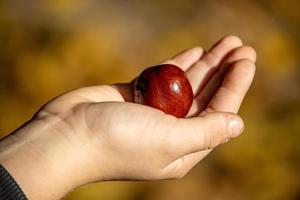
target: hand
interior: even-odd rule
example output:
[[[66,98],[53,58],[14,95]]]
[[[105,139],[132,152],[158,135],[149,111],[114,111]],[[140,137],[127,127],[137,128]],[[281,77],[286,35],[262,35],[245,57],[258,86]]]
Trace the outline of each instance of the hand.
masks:
[[[255,68],[254,64],[256,57],[255,51],[250,47],[243,46],[239,38],[232,36],[224,38],[220,41],[206,53],[198,47],[187,50],[163,63],[170,63],[180,66],[186,73],[192,85],[195,96],[194,102],[187,118],[178,119],[153,108],[132,103],[132,83],[88,87],[75,90],[56,98],[44,106],[29,123],[6,139],[0,145],[0,150],[7,151],[0,158],[1,163],[14,175],[27,195],[33,198],[59,198],[67,192],[80,185],[91,182],[110,180],[153,180],[160,179],[181,178],[195,165],[208,154],[211,149],[239,135],[243,129],[243,122],[236,114],[245,95],[253,79]],[[27,167],[23,171],[28,171],[34,175],[30,182],[16,165],[16,158],[22,159]],[[28,154],[32,155],[37,159],[37,164],[26,164],[29,159]],[[44,190],[49,190],[49,184],[55,193],[45,197]],[[39,173],[47,177],[47,181],[40,180]],[[13,142],[15,146],[10,152],[6,150]],[[24,148],[27,156],[17,150]]]

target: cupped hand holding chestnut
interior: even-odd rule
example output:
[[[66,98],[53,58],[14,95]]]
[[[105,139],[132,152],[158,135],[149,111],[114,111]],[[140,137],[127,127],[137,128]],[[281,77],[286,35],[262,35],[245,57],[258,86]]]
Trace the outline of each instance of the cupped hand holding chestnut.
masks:
[[[243,120],[236,114],[254,77],[256,56],[255,52],[251,47],[243,45],[240,39],[234,36],[227,36],[222,39],[208,51],[204,53],[203,49],[199,47],[189,49],[162,63],[157,66],[147,69],[139,76],[129,83],[88,87],[74,90],[56,98],[41,108],[31,121],[0,142],[0,161],[10,172],[30,199],[59,199],[74,188],[87,183],[98,181],[121,180],[151,180],[181,178],[214,148],[241,134],[243,130]],[[15,164],[18,160],[22,160],[22,167]]]

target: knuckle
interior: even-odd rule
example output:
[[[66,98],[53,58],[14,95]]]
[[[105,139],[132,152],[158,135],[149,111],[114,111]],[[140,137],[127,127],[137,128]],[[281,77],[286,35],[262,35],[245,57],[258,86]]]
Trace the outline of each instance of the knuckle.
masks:
[[[215,147],[219,145],[224,140],[224,136],[226,138],[229,132],[229,127],[228,123],[234,116],[230,114],[221,114],[223,115],[217,114],[212,113],[207,115],[215,115],[214,118],[207,119],[210,120],[210,121],[208,125],[208,128],[206,128],[204,133],[203,134],[203,147],[207,149],[210,149]]]
[[[209,149],[213,147],[213,141],[215,132],[214,129],[215,129],[211,121],[208,121],[204,128],[202,128],[199,134],[199,145],[200,145],[202,150],[204,150]],[[204,118],[208,116],[206,115],[205,115]],[[208,115],[210,115],[209,113]]]
[[[214,147],[215,147],[213,137],[214,139],[215,131],[211,130],[206,130],[203,134],[203,149],[210,149]]]
[[[218,57],[215,53],[214,51],[210,51],[206,53],[204,61],[205,61],[207,67],[209,68],[216,65],[217,61],[218,61]]]
[[[218,116],[220,117],[220,120],[222,120],[224,126],[222,127],[228,127],[229,122],[236,119],[237,118],[236,115],[235,115],[231,113],[226,113],[223,115]]]
[[[229,57],[234,59],[236,60],[241,59],[243,59],[247,54],[247,58],[253,62],[257,61],[256,60],[256,52],[253,47],[249,46],[243,46],[239,47],[233,51],[232,55]],[[229,60],[231,61],[230,62],[235,60]]]
[[[252,58],[252,61],[255,62],[256,60],[257,55],[255,49],[253,47],[249,46],[245,46],[242,48],[246,49],[244,50],[251,54]]]
[[[243,69],[245,74],[247,74],[254,73],[256,69],[255,64],[249,59],[244,58],[244,59],[239,60],[235,65],[235,66],[240,68]]]

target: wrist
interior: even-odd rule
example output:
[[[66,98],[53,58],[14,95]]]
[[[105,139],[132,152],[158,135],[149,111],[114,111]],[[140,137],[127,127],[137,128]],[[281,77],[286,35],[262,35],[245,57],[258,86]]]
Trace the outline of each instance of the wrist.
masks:
[[[29,199],[58,199],[73,189],[92,180],[93,176],[92,161],[89,157],[89,152],[88,145],[84,145],[78,140],[73,137],[71,128],[59,118],[54,116],[48,116],[41,119],[34,119],[4,139],[0,141],[0,163],[9,171],[19,184]]]

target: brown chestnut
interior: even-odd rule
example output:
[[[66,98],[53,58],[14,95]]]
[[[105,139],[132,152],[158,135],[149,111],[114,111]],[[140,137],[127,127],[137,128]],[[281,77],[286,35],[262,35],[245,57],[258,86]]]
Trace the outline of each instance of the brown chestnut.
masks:
[[[135,81],[134,88],[134,99],[135,103],[147,105],[158,109],[166,113],[180,118],[186,116],[192,104],[193,100],[193,93],[192,88],[183,70],[176,66],[171,64],[163,64],[145,69]]]

